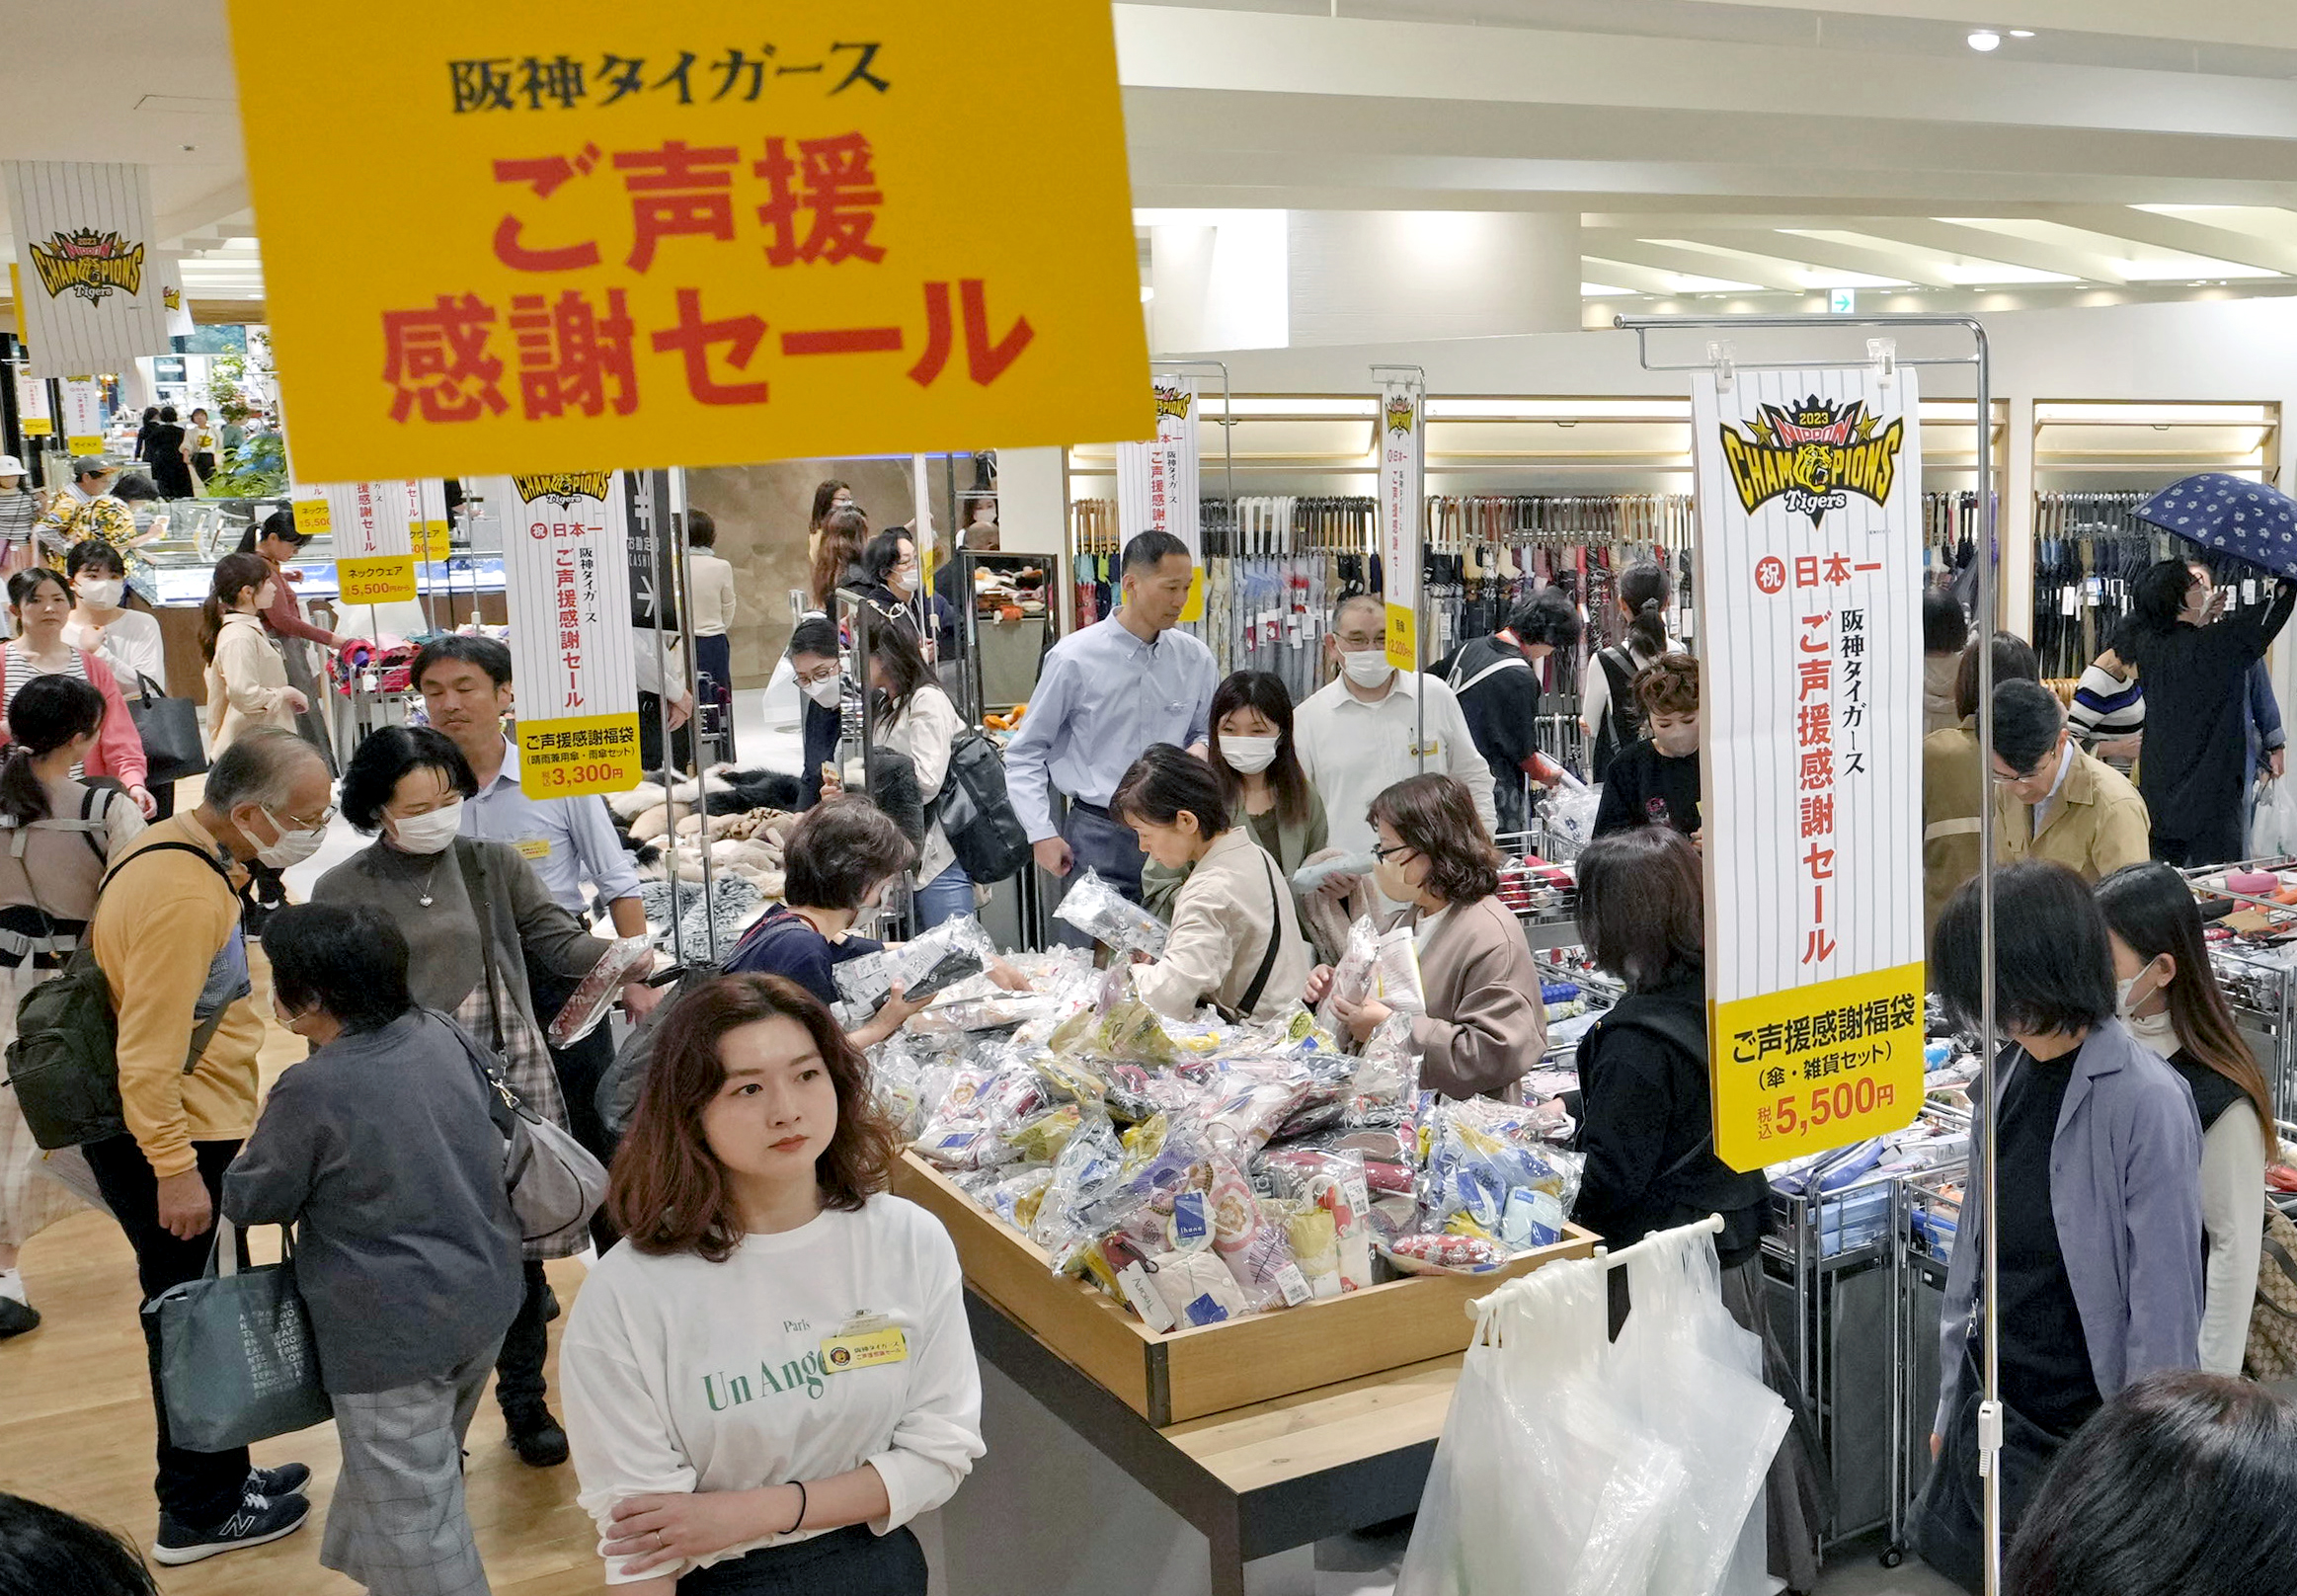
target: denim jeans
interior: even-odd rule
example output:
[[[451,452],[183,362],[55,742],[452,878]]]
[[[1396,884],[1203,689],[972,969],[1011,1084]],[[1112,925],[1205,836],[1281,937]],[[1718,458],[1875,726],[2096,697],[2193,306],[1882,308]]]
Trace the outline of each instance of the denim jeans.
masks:
[[[931,881],[918,886],[912,897],[919,930],[929,929],[943,922],[972,913],[976,905],[973,884],[960,865],[953,863]]]

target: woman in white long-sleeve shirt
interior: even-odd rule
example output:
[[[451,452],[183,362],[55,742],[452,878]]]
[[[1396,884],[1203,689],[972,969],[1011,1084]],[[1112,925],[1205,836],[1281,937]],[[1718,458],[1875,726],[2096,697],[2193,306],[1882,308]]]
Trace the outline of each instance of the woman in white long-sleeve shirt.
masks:
[[[1595,650],[1588,658],[1581,685],[1580,721],[1589,743],[1592,779],[1601,782],[1613,756],[1646,734],[1631,686],[1637,675],[1666,654],[1683,651],[1683,645],[1667,634],[1665,614],[1674,584],[1658,564],[1644,560],[1621,572],[1616,589],[1617,602],[1628,625],[1624,642]]]
[[[979,1384],[953,1243],[931,1215],[886,1192],[900,1139],[870,1098],[867,1066],[818,1000],[780,977],[724,976],[682,998],[663,1018],[648,1081],[613,1169],[609,1209],[626,1238],[590,1272],[565,1334],[560,1363],[581,1504],[599,1524],[607,1583],[658,1596],[923,1596],[926,1565],[908,1521],[949,1500],[982,1451]]]
[[[957,860],[932,805],[946,778],[953,743],[964,724],[911,636],[891,625],[872,628],[869,670],[876,737],[888,750],[909,757],[928,812],[927,829],[916,867],[914,903],[920,931],[974,911],[973,883]]]
[[[2168,1061],[2189,1085],[2203,1131],[2201,1190],[2206,1255],[2204,1311],[2199,1342],[2201,1367],[2223,1376],[2241,1374],[2258,1274],[2268,1155],[2277,1145],[2270,1097],[2261,1071],[2242,1037],[2209,963],[2200,918],[2190,889],[2175,867],[2154,861],[2119,869],[2099,882],[2095,892],[2109,928],[2122,1020],[2141,1043]]]

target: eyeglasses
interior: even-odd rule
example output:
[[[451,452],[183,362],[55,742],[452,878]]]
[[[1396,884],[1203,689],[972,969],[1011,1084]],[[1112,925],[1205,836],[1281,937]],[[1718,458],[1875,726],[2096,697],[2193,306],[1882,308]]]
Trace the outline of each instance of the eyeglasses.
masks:
[[[274,815],[268,808],[263,811],[281,832],[292,831],[321,831],[327,829],[339,812],[339,805],[330,803],[318,817],[308,820],[292,815],[284,817]]]
[[[1369,850],[1375,859],[1384,863],[1392,855],[1417,851],[1409,845],[1400,843],[1392,845],[1375,845]]]

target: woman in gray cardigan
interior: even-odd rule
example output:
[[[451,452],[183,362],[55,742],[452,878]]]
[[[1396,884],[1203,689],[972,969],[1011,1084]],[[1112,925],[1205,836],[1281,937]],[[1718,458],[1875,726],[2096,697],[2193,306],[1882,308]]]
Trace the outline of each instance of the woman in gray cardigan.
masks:
[[[408,989],[408,943],[377,910],[312,905],[283,908],[267,926],[278,1021],[317,1046],[274,1085],[259,1123],[224,1177],[221,1210],[232,1223],[295,1226],[294,1275],[313,1326],[321,1380],[333,1399],[342,1460],[319,1560],[383,1596],[486,1589],[464,1503],[460,1444],[522,1295],[518,1229],[506,1192],[502,1150],[467,1039],[437,1015],[416,1008]]]
[[[1406,904],[1383,928],[1413,927],[1427,1011],[1412,1021],[1412,1044],[1419,1053],[1422,1083],[1455,1098],[1505,1092],[1539,1063],[1546,1048],[1541,978],[1516,916],[1496,896],[1500,857],[1465,786],[1449,775],[1426,773],[1391,785],[1374,800],[1369,817],[1378,835],[1376,879],[1381,893]],[[1371,1000],[1338,1007],[1358,1043],[1368,1039],[1390,1014],[1388,1004]],[[1308,979],[1307,1001],[1321,1002],[1333,972],[1321,967]]]
[[[1941,1313],[1941,1399],[1931,1441],[1937,1461],[1921,1511],[1918,1546],[1927,1563],[1975,1593],[1983,1586],[1983,1513],[1978,1462],[1980,1267],[1990,1205],[1998,1232],[2002,1521],[2007,1544],[2057,1451],[2104,1401],[2149,1372],[2197,1366],[2204,1278],[2200,1185],[2201,1130],[2186,1082],[2115,1019],[2116,992],[2107,927],[2088,886],[2065,867],[2036,860],[1998,871],[1995,877],[1996,1010],[2009,1041],[1998,1063],[1995,1103],[1977,1106],[1996,1120],[1998,1189],[1991,1204],[1981,1172],[1972,1169]],[[1944,909],[1934,936],[1932,983],[1957,1016],[1974,1023],[1981,998],[1979,880],[1971,880]]]
[[[502,1058],[505,1080],[537,1113],[566,1125],[564,1098],[541,1032],[550,1015],[536,1015],[528,981],[529,963],[571,985],[589,973],[610,947],[553,900],[515,844],[458,838],[461,806],[478,792],[474,775],[456,746],[436,730],[394,726],[377,730],[360,743],[344,774],[340,805],[347,820],[378,840],[322,876],[312,892],[315,903],[371,904],[393,920],[411,948],[409,984],[417,1002],[449,1015]],[[541,1260],[582,1250],[580,1237],[551,1246],[526,1247],[526,1302],[503,1343],[497,1392],[514,1451],[532,1467],[553,1467],[569,1457],[564,1432],[547,1408],[543,1369],[548,1321],[558,1312]]]

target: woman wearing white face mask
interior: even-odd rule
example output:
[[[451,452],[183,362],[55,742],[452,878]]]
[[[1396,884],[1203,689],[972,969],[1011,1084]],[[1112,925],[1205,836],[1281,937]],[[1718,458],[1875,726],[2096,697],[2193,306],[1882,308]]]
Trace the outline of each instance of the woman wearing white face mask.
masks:
[[[306,695],[290,685],[283,658],[264,628],[262,612],[276,598],[277,580],[271,566],[260,555],[237,553],[224,556],[215,567],[210,594],[202,607],[200,634],[202,653],[206,661],[206,697],[210,742],[218,755],[250,727],[269,726],[294,732],[296,717],[310,706]]]
[[[946,652],[954,637],[954,610],[945,600],[929,593],[920,598],[921,571],[914,541],[906,528],[895,528],[875,535],[863,551],[862,566],[867,582],[866,590],[879,606],[885,621],[933,659]]]
[[[1608,767],[1593,836],[1647,825],[1667,825],[1698,842],[1702,840],[1700,747],[1700,665],[1692,656],[1671,652],[1636,676],[1633,691],[1647,731],[1646,738],[1620,751]]]
[[[571,985],[589,973],[610,947],[553,900],[515,844],[458,838],[461,805],[478,793],[476,780],[456,745],[435,729],[392,726],[363,739],[343,774],[342,813],[362,834],[380,834],[375,842],[320,876],[312,894],[314,903],[368,904],[382,911],[404,934],[410,948],[409,987],[420,1005],[451,1014],[470,1034],[502,1056],[507,1083],[537,1113],[566,1124],[563,1094],[545,1044],[528,982],[530,965]],[[513,1449],[529,1465],[543,1467],[566,1461],[566,1438],[545,1404],[543,1362],[551,1299],[540,1260],[581,1251],[588,1237],[579,1235],[552,1247],[527,1247],[526,1302],[504,1341],[496,1386]]]
[[[2107,925],[2117,984],[2118,1016],[2140,1043],[2169,1062],[2189,1086],[2202,1125],[2201,1199],[2207,1253],[2199,1366],[2222,1376],[2241,1374],[2258,1271],[2263,1214],[2265,1165],[2277,1147],[2271,1099],[2261,1071],[2240,1032],[2208,959],[2199,913],[2189,887],[2174,867],[2157,861],[2127,866],[2105,877],[2094,890]]]
[[[1328,846],[1328,824],[1322,801],[1306,776],[1295,746],[1293,704],[1281,678],[1267,672],[1237,672],[1219,684],[1211,704],[1208,760],[1232,817],[1239,819],[1288,880],[1307,859]],[[1144,906],[1166,918],[1187,873],[1150,861],[1143,865]]]
[[[821,800],[825,767],[833,767],[839,739],[842,685],[836,628],[827,616],[811,615],[798,622],[788,647],[788,657],[800,695],[803,744],[800,810],[809,810]]]

